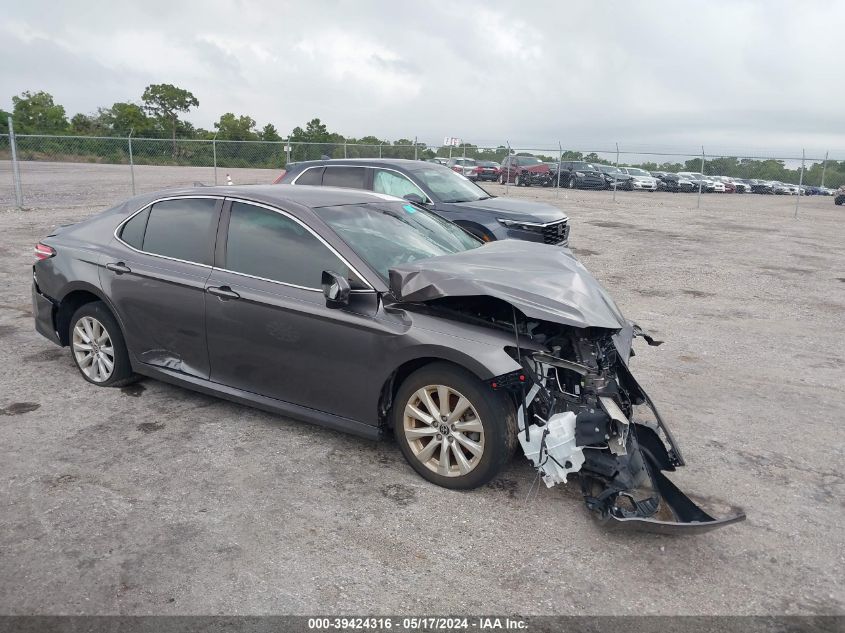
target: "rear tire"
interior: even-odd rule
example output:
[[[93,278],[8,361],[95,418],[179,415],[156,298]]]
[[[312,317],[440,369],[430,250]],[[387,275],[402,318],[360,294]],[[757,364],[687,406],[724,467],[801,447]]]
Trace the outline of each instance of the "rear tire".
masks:
[[[505,393],[494,391],[470,372],[451,364],[439,362],[425,366],[409,376],[398,389],[391,413],[394,433],[402,453],[412,468],[426,480],[443,487],[453,489],[473,489],[485,484],[498,475],[511,458],[517,446],[517,431],[514,405]]]
[[[71,317],[68,338],[73,360],[85,380],[100,387],[119,387],[135,381],[138,377],[133,374],[123,335],[116,320],[106,305],[101,300],[81,305]]]

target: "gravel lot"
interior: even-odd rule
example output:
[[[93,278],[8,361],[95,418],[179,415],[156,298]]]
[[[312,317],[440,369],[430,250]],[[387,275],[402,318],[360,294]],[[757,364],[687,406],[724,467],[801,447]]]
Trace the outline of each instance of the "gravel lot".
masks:
[[[845,417],[845,211],[827,198],[803,199],[800,220],[793,219],[794,198],[707,194],[696,211],[694,195],[637,193],[575,192],[510,188],[510,195],[548,200],[571,213],[574,251],[613,294],[625,314],[667,341],[658,349],[639,344],[633,367],[675,432],[689,464],[673,477],[682,489],[744,505],[749,520],[709,534],[685,538],[605,532],[586,514],[577,485],[545,489],[525,500],[535,474],[522,457],[487,488],[463,494],[434,487],[412,473],[393,443],[372,443],[148,380],[122,390],[94,388],[79,377],[68,354],[34,333],[30,302],[31,246],[55,225],[75,221],[129,195],[127,166],[37,164],[23,167],[27,211],[0,210],[0,414],[0,612],[19,614],[515,613],[534,614],[845,614],[842,568],[845,563],[843,421]],[[137,167],[139,191],[214,179],[211,169]],[[270,181],[273,171],[231,170],[235,183]],[[7,163],[1,165],[0,206],[9,199]]]

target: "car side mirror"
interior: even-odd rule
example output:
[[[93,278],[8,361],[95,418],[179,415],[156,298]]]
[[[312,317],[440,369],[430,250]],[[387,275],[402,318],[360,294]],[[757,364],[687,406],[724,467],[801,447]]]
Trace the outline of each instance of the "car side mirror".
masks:
[[[323,271],[321,279],[323,293],[326,300],[327,307],[332,308],[339,308],[348,305],[349,301],[351,288],[349,282],[344,276],[332,271]]]
[[[403,198],[408,201],[414,203],[423,205],[427,203],[424,198],[418,194],[414,193],[409,193],[405,195],[404,194]]]

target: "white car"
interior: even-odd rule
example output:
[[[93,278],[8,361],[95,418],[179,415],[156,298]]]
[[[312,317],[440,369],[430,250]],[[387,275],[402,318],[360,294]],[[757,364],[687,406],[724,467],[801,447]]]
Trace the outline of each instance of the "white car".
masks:
[[[650,173],[640,168],[628,167],[620,167],[619,170],[633,177],[632,184],[633,190],[639,190],[656,191],[658,187],[658,179],[654,178]]]
[[[678,175],[693,181],[697,188],[701,182],[701,189],[705,192],[715,192],[724,193],[726,190],[723,183],[718,182],[711,177],[708,177],[696,172],[679,172]]]

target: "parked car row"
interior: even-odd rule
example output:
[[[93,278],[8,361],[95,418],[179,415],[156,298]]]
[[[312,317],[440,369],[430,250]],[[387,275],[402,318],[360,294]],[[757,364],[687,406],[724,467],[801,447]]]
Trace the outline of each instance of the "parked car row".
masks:
[[[710,175],[686,171],[675,173],[660,171],[648,171],[636,167],[616,166],[578,161],[544,162],[535,156],[523,155],[513,155],[504,159],[501,164],[491,161],[478,161],[472,158],[458,157],[448,159],[438,157],[428,161],[444,165],[473,181],[484,181],[513,184],[519,186],[565,187],[572,189],[609,189],[653,191],[685,192],[724,193],[752,193],[776,195],[816,195],[836,196],[837,191],[829,188],[791,184],[774,181]]]

